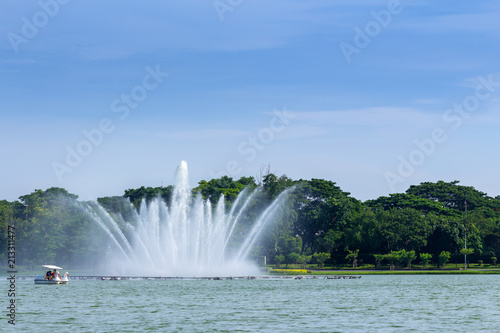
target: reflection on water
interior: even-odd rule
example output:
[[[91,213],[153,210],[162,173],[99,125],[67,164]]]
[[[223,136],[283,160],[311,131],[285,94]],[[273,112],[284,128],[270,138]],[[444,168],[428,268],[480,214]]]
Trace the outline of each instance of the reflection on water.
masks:
[[[281,280],[182,280],[72,281],[70,285],[52,286],[34,285],[32,281],[17,281],[18,305],[16,330],[39,332],[56,329],[72,332],[134,332],[146,330],[159,331],[214,332],[222,331],[265,332],[363,332],[371,331],[400,332],[411,330],[421,332],[448,332],[452,331],[497,332],[500,325],[500,276],[453,275],[427,276],[364,276],[360,279],[330,280],[325,279]],[[3,319],[2,328],[7,326],[7,320]]]

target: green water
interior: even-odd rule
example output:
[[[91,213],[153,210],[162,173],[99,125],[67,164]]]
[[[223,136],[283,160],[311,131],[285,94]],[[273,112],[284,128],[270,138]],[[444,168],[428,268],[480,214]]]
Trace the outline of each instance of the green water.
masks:
[[[30,280],[16,282],[16,326],[8,324],[6,314],[8,284],[4,277],[2,284],[2,299],[3,317],[0,323],[0,331],[49,332],[134,332],[149,331],[172,332],[432,332],[466,331],[471,332],[500,332],[500,276],[451,275],[427,276],[364,276],[360,279],[341,280],[313,279],[293,280],[175,280],[71,281],[69,285],[36,285]]]

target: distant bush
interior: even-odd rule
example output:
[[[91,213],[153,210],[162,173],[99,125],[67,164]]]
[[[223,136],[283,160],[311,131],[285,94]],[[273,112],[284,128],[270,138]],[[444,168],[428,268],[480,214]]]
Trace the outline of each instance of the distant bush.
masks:
[[[451,256],[449,251],[443,251],[439,254],[438,259],[438,267],[445,267],[447,263]]]
[[[428,253],[420,253],[420,258],[424,266],[424,268],[427,268],[427,266],[430,261],[432,257],[432,255]]]

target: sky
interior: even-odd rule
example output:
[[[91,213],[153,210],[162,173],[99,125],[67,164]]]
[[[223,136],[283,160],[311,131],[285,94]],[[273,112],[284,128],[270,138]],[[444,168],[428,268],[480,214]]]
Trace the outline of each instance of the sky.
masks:
[[[362,201],[405,191],[409,186],[428,181],[457,181],[493,196],[500,195],[500,126],[500,24],[500,1],[402,0],[272,1],[254,0],[112,1],[42,0],[38,1],[2,1],[0,13],[0,200],[12,201],[39,188],[61,187],[85,200],[124,194],[125,189],[175,184],[175,170],[183,159],[189,164],[190,185],[224,175],[237,179],[243,176],[259,176],[265,170],[294,179],[320,178],[332,181],[354,197]]]

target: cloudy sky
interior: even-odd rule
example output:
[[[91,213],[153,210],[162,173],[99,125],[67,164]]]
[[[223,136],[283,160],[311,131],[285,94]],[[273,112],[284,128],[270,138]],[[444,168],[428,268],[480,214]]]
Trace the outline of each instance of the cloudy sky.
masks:
[[[176,166],[183,160],[188,162],[191,185],[226,174],[234,178],[257,175],[263,166],[294,179],[322,178],[332,180],[361,201],[406,190],[410,185],[425,181],[458,180],[492,196],[499,195],[500,91],[500,3],[491,1],[373,0],[304,1],[292,0],[254,0],[112,1],[43,0],[37,1],[3,1],[0,7],[0,199],[14,200],[37,189],[62,186],[84,200],[123,193],[124,189],[173,184]]]

